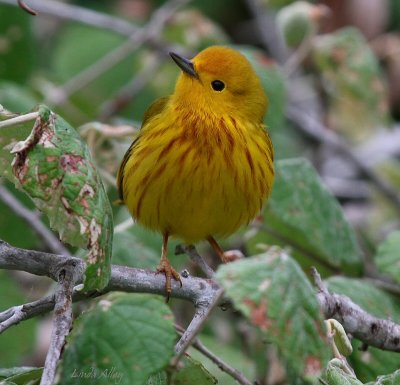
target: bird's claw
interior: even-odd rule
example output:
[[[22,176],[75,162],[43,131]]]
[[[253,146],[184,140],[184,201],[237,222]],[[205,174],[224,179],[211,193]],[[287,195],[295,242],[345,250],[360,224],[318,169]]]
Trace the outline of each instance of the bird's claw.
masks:
[[[166,259],[162,259],[159,264],[157,268],[157,273],[162,273],[165,275],[166,281],[166,285],[165,283],[167,297],[166,298],[166,302],[168,302],[170,297],[171,291],[172,293],[171,278],[172,278],[180,283],[180,287],[182,287],[182,283],[180,275],[171,265],[169,261]]]

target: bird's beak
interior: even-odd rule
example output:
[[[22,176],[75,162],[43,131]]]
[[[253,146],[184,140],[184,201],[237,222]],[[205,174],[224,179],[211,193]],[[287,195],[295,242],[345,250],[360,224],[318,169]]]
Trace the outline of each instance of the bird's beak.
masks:
[[[170,51],[170,55],[174,61],[180,68],[182,71],[191,76],[197,79],[198,79],[198,75],[196,71],[195,70],[193,62],[175,53],[171,52]]]

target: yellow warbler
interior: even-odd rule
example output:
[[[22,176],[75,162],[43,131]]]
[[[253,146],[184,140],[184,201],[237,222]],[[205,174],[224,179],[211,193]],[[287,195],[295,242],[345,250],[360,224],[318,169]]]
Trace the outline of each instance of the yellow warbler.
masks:
[[[142,225],[163,235],[161,259],[157,271],[165,273],[167,297],[171,291],[171,277],[181,283],[179,274],[173,269],[167,257],[167,243],[170,236],[177,237],[187,243],[194,243],[206,239],[225,263],[226,259],[223,251],[214,238],[228,236],[255,217],[260,211],[264,202],[270,193],[274,177],[273,158],[273,147],[263,122],[268,102],[259,79],[248,60],[240,53],[228,47],[212,46],[201,52],[190,61],[174,53],[169,54],[182,71],[179,77],[173,94],[156,100],[145,113],[141,129],[125,155],[119,170],[117,180],[120,198],[127,206],[134,219]]]

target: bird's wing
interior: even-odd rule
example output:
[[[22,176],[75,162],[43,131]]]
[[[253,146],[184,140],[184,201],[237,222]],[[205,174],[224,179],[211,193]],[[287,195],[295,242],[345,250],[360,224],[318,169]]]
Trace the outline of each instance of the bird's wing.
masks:
[[[117,186],[119,195],[120,203],[124,203],[123,190],[123,186],[124,172],[126,164],[132,154],[133,150],[135,146],[138,142],[140,138],[140,131],[130,146],[125,154],[119,169],[117,177]],[[142,122],[142,128],[148,123],[150,119],[156,115],[160,114],[164,109],[170,97],[166,96],[158,99],[151,104],[144,114]]]

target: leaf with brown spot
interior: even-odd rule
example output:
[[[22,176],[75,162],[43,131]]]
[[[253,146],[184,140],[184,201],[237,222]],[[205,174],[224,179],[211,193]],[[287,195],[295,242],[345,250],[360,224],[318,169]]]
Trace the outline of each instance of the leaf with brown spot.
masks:
[[[38,109],[39,115],[32,126],[32,120],[29,124],[32,128],[27,136],[27,124],[12,127],[17,135],[12,139],[8,138],[5,146],[0,151],[0,158],[1,174],[11,180],[32,199],[37,207],[48,216],[51,228],[58,232],[61,240],[74,246],[87,250],[86,258],[87,266],[85,273],[84,290],[100,290],[107,285],[110,275],[110,264],[113,227],[111,206],[99,175],[93,163],[89,150],[78,134],[67,122],[44,106]],[[12,163],[9,156],[10,149],[13,157]],[[4,133],[2,128],[0,138]]]
[[[233,302],[235,307],[242,312],[249,320],[253,324],[261,330],[267,339],[277,346],[282,356],[286,361],[288,366],[295,375],[304,379],[316,379],[326,365],[331,353],[324,332],[325,328],[315,292],[301,269],[295,261],[281,249],[275,248],[264,254],[240,260],[220,266],[216,274],[216,278]]]

